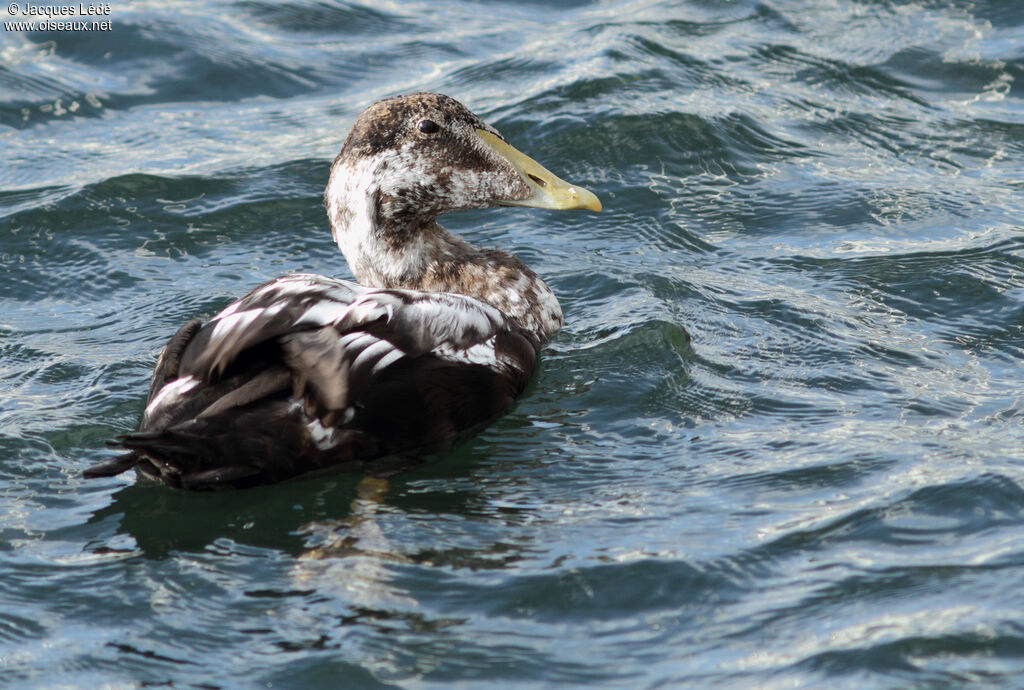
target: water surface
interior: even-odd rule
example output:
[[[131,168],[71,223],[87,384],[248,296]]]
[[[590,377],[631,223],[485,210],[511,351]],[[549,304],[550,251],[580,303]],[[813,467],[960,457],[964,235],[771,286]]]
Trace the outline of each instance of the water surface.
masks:
[[[1024,5],[1014,2],[799,0],[426,3],[113,1],[110,32],[2,31],[0,45],[0,685],[15,687],[695,687],[1012,687],[1024,684],[1024,193]],[[512,250],[550,281],[569,323],[546,350],[541,371],[516,409],[449,457],[394,479],[386,492],[347,474],[216,496],[180,493],[122,477],[85,482],[81,469],[110,455],[104,441],[136,427],[158,349],[185,319],[213,313],[263,280],[296,270],[350,277],[330,237],[320,199],[330,163],[357,112],[378,97],[432,89],[457,97],[554,172],[595,190],[606,204],[601,215],[503,209],[453,214],[445,224],[472,242]]]

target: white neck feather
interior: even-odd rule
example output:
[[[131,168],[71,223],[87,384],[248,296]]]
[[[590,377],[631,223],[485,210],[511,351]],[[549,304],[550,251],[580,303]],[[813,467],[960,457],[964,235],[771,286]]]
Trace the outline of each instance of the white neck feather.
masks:
[[[426,228],[409,229],[403,243],[388,242],[387,233],[395,231],[378,226],[380,218],[375,203],[379,186],[375,178],[380,161],[364,159],[353,164],[339,163],[333,168],[325,194],[326,204],[334,238],[359,283],[372,287],[424,289],[464,293],[478,298],[497,308],[544,340],[562,325],[562,313],[556,298],[544,281],[512,257],[505,255],[505,266],[489,265],[485,257],[479,265],[475,261],[485,253],[446,232],[440,225],[431,221]],[[459,285],[431,283],[439,265],[453,262],[462,265],[462,281]]]
[[[390,245],[377,225],[378,217],[375,201],[378,189],[375,174],[379,160],[364,159],[351,166],[339,165],[332,170],[325,196],[333,236],[356,278],[361,284],[378,287],[396,287],[409,278],[421,275],[426,270],[431,253],[425,236],[417,234],[399,248]]]

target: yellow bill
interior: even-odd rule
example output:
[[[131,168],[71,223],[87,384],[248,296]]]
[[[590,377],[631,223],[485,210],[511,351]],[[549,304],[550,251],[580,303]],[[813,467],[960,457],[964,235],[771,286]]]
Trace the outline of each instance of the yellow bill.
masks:
[[[481,129],[476,129],[477,135],[508,161],[520,174],[533,193],[525,200],[502,202],[509,205],[558,210],[588,209],[597,212],[602,211],[602,205],[597,196],[588,190],[571,184],[559,178],[534,160],[493,134]]]

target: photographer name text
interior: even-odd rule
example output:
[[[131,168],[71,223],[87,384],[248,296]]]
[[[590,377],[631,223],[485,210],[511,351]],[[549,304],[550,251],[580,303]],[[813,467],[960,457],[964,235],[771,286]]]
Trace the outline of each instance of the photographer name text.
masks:
[[[13,16],[27,17],[31,21],[4,21],[4,28],[10,31],[108,31],[112,28],[110,19],[98,20],[98,18],[111,15],[112,9],[110,3],[79,3],[75,5],[46,5],[14,2],[7,5],[8,13]],[[96,18],[89,22],[89,18]]]
[[[107,3],[80,3],[76,5],[66,5],[58,6],[11,3],[8,7],[8,11],[11,15],[53,18],[73,16],[101,16],[112,14],[111,5]]]

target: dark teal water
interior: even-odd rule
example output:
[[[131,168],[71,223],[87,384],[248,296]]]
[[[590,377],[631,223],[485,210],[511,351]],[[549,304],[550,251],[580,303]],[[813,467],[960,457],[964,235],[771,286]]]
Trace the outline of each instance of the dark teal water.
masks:
[[[887,688],[1024,687],[1024,4],[1017,2],[813,0],[530,3],[126,2],[112,2],[109,32],[0,32],[0,685],[11,687],[315,688],[320,687]],[[600,215],[502,209],[453,215],[446,224],[473,242],[512,249],[548,279],[564,304],[568,325],[546,351],[543,368],[515,411],[447,458],[393,480],[389,491],[357,493],[358,476],[312,480],[226,495],[187,495],[124,478],[85,482],[81,468],[110,455],[103,441],[136,427],[157,351],[183,320],[212,313],[265,279],[296,270],[349,276],[330,238],[320,199],[330,163],[357,112],[378,97],[419,90],[439,90],[459,98],[553,171],[596,190],[606,204]]]

